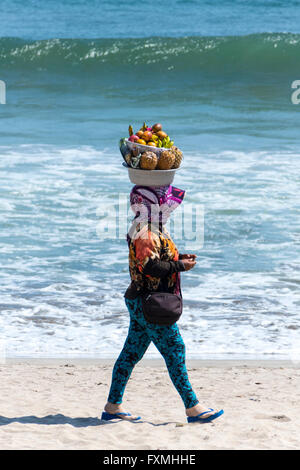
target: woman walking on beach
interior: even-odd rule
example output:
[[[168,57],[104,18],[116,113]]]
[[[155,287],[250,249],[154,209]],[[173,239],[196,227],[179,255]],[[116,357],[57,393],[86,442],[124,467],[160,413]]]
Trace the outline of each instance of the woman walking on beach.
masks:
[[[196,255],[190,254],[179,254],[175,245],[164,225],[169,215],[182,201],[185,192],[169,185],[160,187],[135,186],[130,193],[130,201],[131,207],[135,214],[135,218],[127,236],[129,251],[129,267],[131,279],[131,283],[125,294],[125,302],[130,315],[130,322],[128,334],[122,350],[113,368],[112,381],[107,402],[102,413],[102,419],[107,420],[118,418],[133,421],[141,418],[125,412],[121,404],[126,385],[134,367],[142,358],[152,341],[164,358],[171,379],[182,399],[184,404],[188,422],[209,422],[221,415],[223,410],[217,412],[200,404],[189,381],[185,361],[185,346],[176,323],[169,325],[163,325],[152,323],[146,320],[142,307],[142,294],[153,292],[164,292],[181,295],[180,282],[180,272],[187,271],[193,268],[196,263]]]

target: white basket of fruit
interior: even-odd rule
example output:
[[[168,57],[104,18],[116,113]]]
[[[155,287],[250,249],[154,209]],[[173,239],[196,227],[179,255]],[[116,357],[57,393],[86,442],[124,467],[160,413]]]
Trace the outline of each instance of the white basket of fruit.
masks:
[[[147,185],[159,185],[170,184],[173,180],[176,172],[179,168],[181,164],[183,156],[181,151],[176,147],[171,139],[162,129],[161,124],[155,124],[150,128],[144,123],[141,129],[134,135],[132,126],[129,126],[129,138],[124,138],[120,140],[120,150],[128,169],[130,179],[134,184]]]

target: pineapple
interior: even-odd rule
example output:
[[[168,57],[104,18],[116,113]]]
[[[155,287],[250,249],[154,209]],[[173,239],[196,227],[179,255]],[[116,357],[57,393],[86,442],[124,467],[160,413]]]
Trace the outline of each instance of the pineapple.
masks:
[[[141,155],[140,166],[143,169],[152,170],[156,168],[157,162],[157,157],[155,153],[150,151],[147,151]]]
[[[180,165],[182,161],[183,155],[180,149],[173,145],[170,150],[175,156],[175,161],[172,167],[173,168],[179,168]]]
[[[167,170],[172,168],[174,164],[175,160],[175,154],[172,152],[168,150],[169,151],[163,151],[160,155],[157,166],[158,169],[163,170]]]

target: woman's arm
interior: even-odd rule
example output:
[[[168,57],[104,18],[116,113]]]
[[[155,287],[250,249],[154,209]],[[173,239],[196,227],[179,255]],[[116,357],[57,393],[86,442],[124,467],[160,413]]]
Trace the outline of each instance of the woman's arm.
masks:
[[[142,273],[158,279],[177,272],[185,270],[185,266],[184,261],[177,261],[172,260],[168,261],[160,261],[160,239],[157,233],[145,230],[142,234],[142,236],[133,241],[134,245],[136,256],[138,270]]]
[[[175,272],[185,271],[185,266],[183,261],[161,261],[157,259],[150,259],[144,267],[143,272],[145,275],[149,275],[155,277],[162,278]]]

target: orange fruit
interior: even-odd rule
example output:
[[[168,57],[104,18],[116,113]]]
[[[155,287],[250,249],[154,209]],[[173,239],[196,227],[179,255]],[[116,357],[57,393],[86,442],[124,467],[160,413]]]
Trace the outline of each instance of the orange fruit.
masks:
[[[136,142],[143,145],[146,145],[146,141],[142,139],[140,139]]]
[[[160,131],[158,132],[157,133],[158,137],[162,140],[163,139],[169,136],[165,133],[166,132]]]
[[[146,141],[150,141],[152,138],[152,133],[149,131],[145,131],[143,134],[142,139],[144,139]]]

